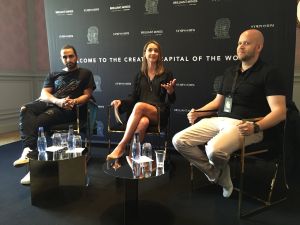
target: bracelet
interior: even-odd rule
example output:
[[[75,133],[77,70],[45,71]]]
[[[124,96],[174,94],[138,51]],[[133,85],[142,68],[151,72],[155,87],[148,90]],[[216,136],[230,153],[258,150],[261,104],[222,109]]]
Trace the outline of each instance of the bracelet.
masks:
[[[74,99],[74,105],[77,105],[78,103],[77,99]]]

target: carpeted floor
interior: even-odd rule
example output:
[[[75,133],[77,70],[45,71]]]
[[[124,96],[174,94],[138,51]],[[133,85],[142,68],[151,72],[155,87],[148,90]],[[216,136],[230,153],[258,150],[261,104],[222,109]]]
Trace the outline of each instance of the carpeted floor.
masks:
[[[201,188],[195,188],[192,192],[189,177],[189,164],[178,154],[172,152],[172,176],[164,176],[157,179],[142,180],[139,184],[139,214],[143,225],[220,225],[226,224],[257,225],[295,225],[300,223],[300,209],[299,205],[300,197],[300,189],[299,180],[294,179],[290,181],[291,190],[289,191],[288,200],[268,210],[249,218],[240,220],[236,219],[237,201],[237,192],[228,199],[222,198],[222,189],[216,185],[211,185]],[[30,186],[20,186],[19,182],[26,172],[26,167],[14,168],[11,163],[21,154],[21,142],[0,146],[0,174],[1,179],[0,192],[0,225],[105,225],[122,224],[124,189],[123,183],[105,174],[102,170],[102,165],[107,152],[104,148],[92,147],[92,158],[89,162],[88,169],[90,184],[84,194],[65,201],[57,201],[37,207],[31,205]]]

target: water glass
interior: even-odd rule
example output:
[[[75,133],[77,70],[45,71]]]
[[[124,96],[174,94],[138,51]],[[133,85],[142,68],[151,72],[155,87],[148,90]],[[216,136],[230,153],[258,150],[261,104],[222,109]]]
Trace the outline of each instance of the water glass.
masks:
[[[159,176],[164,174],[165,172],[164,171],[164,167],[157,167],[156,170],[156,176]]]
[[[73,138],[73,144],[75,148],[82,148],[82,140],[80,135],[74,135]]]
[[[62,144],[62,138],[60,133],[54,133],[51,138],[52,138],[52,146],[60,147]]]
[[[62,139],[61,144],[62,147],[67,147],[68,146],[67,142],[67,138],[68,134],[66,133],[61,133],[61,141]]]
[[[54,151],[53,154],[53,161],[61,160],[62,158],[62,151],[60,150],[56,151]]]
[[[163,168],[164,166],[165,155],[165,151],[163,150],[157,150],[155,151],[156,159],[156,167],[159,168]]]
[[[139,178],[141,175],[142,170],[141,169],[141,164],[134,161],[132,161],[132,168],[133,178]]]

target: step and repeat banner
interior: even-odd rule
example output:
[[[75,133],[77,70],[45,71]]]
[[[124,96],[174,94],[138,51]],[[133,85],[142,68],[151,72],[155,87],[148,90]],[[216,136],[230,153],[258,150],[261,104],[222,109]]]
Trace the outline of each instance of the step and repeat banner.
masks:
[[[99,109],[97,117],[97,140],[105,142],[107,134],[107,107],[113,99],[123,99],[131,92],[133,79],[140,68],[142,57],[142,49],[147,40],[154,39],[161,44],[165,66],[172,71],[177,81],[176,89],[177,99],[171,110],[171,135],[188,126],[186,115],[191,108],[199,107],[206,103],[214,97],[213,86],[214,79],[223,73],[225,68],[237,62],[236,47],[240,33],[246,29],[255,28],[261,30],[265,37],[265,47],[262,55],[265,60],[278,66],[290,87],[290,96],[292,92],[294,58],[296,11],[296,1],[266,0],[172,0],[44,0],[45,8],[51,71],[60,71],[63,66],[60,60],[60,48],[66,44],[74,45],[78,52],[79,58],[79,66],[87,68],[93,72],[97,87],[94,93]]]

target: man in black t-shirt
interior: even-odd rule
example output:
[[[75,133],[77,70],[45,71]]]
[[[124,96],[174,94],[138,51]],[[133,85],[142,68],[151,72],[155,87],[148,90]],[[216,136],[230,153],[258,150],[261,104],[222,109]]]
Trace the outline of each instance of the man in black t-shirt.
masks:
[[[66,45],[60,51],[62,63],[66,66],[62,72],[50,73],[46,78],[39,99],[32,102],[28,103],[21,107],[20,114],[20,127],[21,139],[23,143],[23,151],[21,157],[12,164],[16,167],[21,166],[29,162],[27,154],[32,151],[37,151],[37,135],[38,127],[42,126],[45,130],[52,125],[74,121],[76,118],[76,110],[75,105],[86,103],[92,96],[92,92],[96,87],[92,72],[86,69],[77,67],[77,62],[78,58],[77,53],[74,47],[70,45]],[[21,181],[22,184],[28,184],[31,182],[29,172]]]
[[[245,146],[261,141],[263,137],[263,130],[270,128],[286,119],[286,89],[284,83],[284,79],[275,69],[263,62],[260,58],[260,54],[263,48],[264,40],[263,34],[259,31],[254,29],[244,31],[240,36],[237,48],[237,53],[240,63],[236,66],[232,67],[225,71],[221,84],[215,99],[197,110],[193,109],[187,114],[188,120],[193,125],[176,134],[173,138],[173,144],[176,150],[180,152],[183,156],[204,173],[210,181],[218,184],[223,187],[223,196],[228,198],[231,194],[233,189],[228,162],[231,153],[232,153],[240,148],[242,137],[245,137]],[[218,117],[205,118],[194,124],[194,121],[199,117],[208,116],[212,111],[218,111]],[[242,118],[255,118],[260,116],[262,119],[255,123],[251,122],[243,122]],[[205,152],[201,151],[197,146],[205,144]]]

